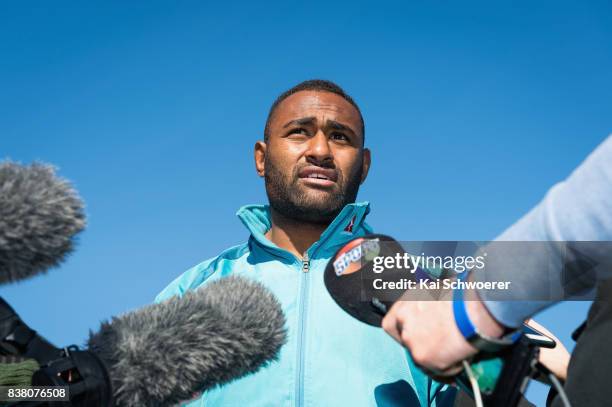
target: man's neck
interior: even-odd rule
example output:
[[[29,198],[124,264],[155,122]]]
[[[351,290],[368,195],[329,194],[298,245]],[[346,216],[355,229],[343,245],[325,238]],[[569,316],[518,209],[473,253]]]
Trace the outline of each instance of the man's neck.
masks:
[[[288,218],[275,211],[273,208],[270,208],[272,226],[268,232],[264,236],[279,247],[292,253],[301,258],[308,248],[318,240],[328,225],[322,224],[309,223]]]

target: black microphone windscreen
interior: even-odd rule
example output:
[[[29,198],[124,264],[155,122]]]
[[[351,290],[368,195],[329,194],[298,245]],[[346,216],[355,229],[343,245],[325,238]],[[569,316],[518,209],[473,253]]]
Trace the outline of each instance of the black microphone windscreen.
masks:
[[[213,282],[197,290],[188,292],[181,298],[175,297],[158,304],[154,304],[103,323],[98,333],[90,333],[88,346],[104,363],[109,370],[116,406],[158,406],[173,405],[191,398],[197,393],[256,371],[262,366],[277,358],[281,347],[286,342],[285,318],[279,303],[272,293],[261,284],[238,277],[228,277]]]
[[[21,280],[45,271],[60,264],[74,247],[74,236],[84,229],[86,223],[82,201],[69,182],[57,176],[53,166],[37,163],[27,166],[8,161],[0,163],[0,284]]]

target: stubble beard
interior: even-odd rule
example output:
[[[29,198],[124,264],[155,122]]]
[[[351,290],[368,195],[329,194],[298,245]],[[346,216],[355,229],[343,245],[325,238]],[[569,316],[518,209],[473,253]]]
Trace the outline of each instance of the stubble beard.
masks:
[[[265,184],[270,206],[284,217],[302,222],[327,225],[335,218],[346,205],[355,202],[361,181],[362,173],[362,158],[353,168],[349,177],[345,178],[343,173],[339,169],[337,183],[339,187],[333,192],[312,194],[307,191],[308,187],[298,185],[299,179],[298,175],[299,167],[295,167],[292,174],[283,174],[268,155],[265,159]]]

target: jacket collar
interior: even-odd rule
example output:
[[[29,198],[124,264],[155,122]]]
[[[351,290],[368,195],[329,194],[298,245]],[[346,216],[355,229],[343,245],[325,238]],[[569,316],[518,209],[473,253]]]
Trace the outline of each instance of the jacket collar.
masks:
[[[324,256],[335,250],[341,245],[356,237],[372,232],[371,228],[365,221],[365,216],[370,212],[370,205],[368,201],[346,205],[321,235],[320,239],[311,246],[308,250],[308,254],[312,256],[314,251]],[[245,205],[238,210],[237,215],[250,232],[252,238],[260,245],[267,249],[272,250],[283,255],[283,257],[289,257],[294,260],[293,255],[277,246],[266,238],[265,233],[271,228],[270,210],[269,205]]]

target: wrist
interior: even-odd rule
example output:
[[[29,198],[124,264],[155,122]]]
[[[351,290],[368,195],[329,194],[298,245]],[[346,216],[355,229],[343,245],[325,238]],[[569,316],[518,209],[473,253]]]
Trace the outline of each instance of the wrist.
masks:
[[[476,291],[470,290],[464,294],[466,309],[468,316],[478,331],[483,334],[493,338],[501,338],[507,331],[506,327],[500,324],[490,313],[478,295]]]
[[[466,341],[478,350],[490,353],[495,353],[513,344],[519,337],[516,331],[504,336],[505,330],[504,326],[497,322],[488,311],[483,303],[480,299],[476,291],[472,290],[464,291],[462,287],[457,287],[453,292],[453,312],[456,325]],[[470,275],[464,275],[458,278],[465,278]]]

